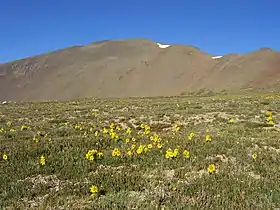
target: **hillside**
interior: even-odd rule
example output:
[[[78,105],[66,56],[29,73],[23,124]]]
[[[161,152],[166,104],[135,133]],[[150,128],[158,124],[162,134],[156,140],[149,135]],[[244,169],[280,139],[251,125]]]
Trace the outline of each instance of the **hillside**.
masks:
[[[211,56],[192,46],[177,45],[165,46],[160,47],[157,43],[146,39],[129,39],[127,40],[113,40],[97,42],[84,46],[76,46],[41,55],[3,64],[0,65],[0,100],[68,100],[89,97],[118,97],[141,96],[164,96],[179,95],[184,92],[196,91],[203,88],[216,91],[228,90],[233,91],[250,88],[256,89],[262,88],[266,90],[276,88],[280,80],[280,53],[266,48],[244,55],[231,54],[214,60]]]

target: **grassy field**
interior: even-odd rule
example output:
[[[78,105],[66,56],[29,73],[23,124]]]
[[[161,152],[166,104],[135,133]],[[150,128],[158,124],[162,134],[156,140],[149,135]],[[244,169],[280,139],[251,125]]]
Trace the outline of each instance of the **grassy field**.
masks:
[[[246,96],[187,97],[108,100],[90,99],[69,102],[11,103],[0,106],[0,209],[203,209],[280,209],[280,130],[278,122],[280,122],[280,100],[277,95],[266,97],[258,95]]]

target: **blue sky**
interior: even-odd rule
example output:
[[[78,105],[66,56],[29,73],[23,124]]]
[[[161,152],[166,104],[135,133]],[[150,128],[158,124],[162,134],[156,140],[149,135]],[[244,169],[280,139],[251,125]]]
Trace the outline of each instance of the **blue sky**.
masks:
[[[223,55],[230,52],[243,53],[254,51],[262,47],[269,47],[280,51],[280,0],[218,0],[214,1],[202,0],[191,1],[187,0],[88,0],[50,0],[46,1],[30,0],[1,0],[0,5],[0,63],[23,58],[75,45],[81,45],[101,40],[110,39],[139,38],[146,38],[165,43],[179,43],[187,45],[193,45],[208,53],[215,55]]]

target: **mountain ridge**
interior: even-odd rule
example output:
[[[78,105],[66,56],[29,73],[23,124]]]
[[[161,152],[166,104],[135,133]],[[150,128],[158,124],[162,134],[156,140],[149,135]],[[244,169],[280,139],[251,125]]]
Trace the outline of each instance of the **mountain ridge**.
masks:
[[[121,40],[104,40],[81,46],[74,46],[35,56],[6,63],[0,65],[0,100],[69,100],[90,97],[124,97],[137,96],[141,97],[160,96],[172,96],[201,89],[207,89],[215,91],[237,91],[246,88],[270,90],[277,86],[280,79],[280,53],[270,48],[264,48],[245,54],[228,54],[216,59],[211,55],[194,46],[178,44],[166,44],[165,48],[160,48],[157,42],[147,39],[123,39]]]

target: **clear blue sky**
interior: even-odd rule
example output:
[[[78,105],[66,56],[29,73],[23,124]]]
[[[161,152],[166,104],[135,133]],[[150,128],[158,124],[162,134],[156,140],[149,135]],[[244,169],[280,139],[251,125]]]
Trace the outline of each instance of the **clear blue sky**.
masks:
[[[71,46],[87,44],[95,41],[107,39],[140,38],[146,38],[165,43],[179,43],[189,45],[194,45],[206,52],[216,55],[223,55],[230,52],[236,52],[240,53],[253,51],[261,47],[270,47],[280,51],[280,0],[197,0],[193,1],[185,0],[81,0],[49,0],[45,1],[35,0],[1,0],[0,5],[0,63],[22,58]]]

